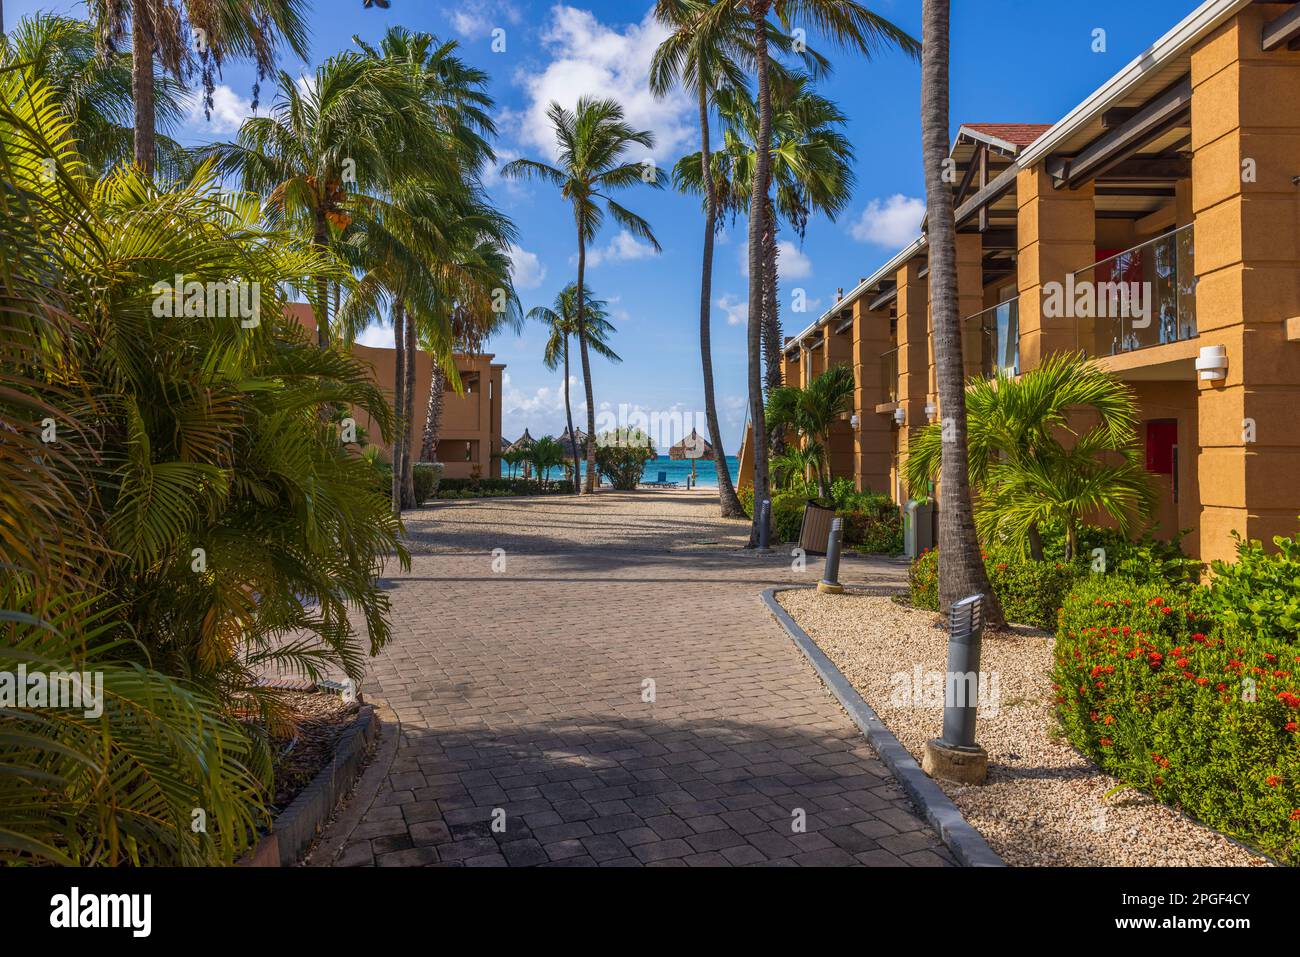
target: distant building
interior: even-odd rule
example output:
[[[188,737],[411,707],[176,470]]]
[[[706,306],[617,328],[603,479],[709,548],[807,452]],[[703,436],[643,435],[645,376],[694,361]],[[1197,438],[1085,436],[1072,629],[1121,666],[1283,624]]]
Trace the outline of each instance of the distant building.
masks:
[[[464,395],[457,395],[449,389],[445,391],[436,457],[444,467],[444,476],[451,478],[496,478],[501,476],[501,412],[502,377],[505,365],[492,362],[493,354],[457,355],[455,361],[464,389]],[[429,354],[420,350],[416,358],[414,417],[410,427],[411,440],[417,453],[422,442],[428,404],[432,364]],[[394,350],[354,345],[351,351],[353,355],[369,363],[375,370],[375,380],[391,402],[394,389]],[[358,425],[367,432],[367,442],[382,448],[386,457],[391,450],[365,412],[358,415]],[[287,309],[303,326],[315,332],[316,324],[309,304],[294,303]]]

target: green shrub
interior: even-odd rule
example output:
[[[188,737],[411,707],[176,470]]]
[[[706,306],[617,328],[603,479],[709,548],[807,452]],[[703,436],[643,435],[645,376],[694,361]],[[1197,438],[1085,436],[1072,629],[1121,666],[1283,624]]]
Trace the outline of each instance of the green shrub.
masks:
[[[417,506],[432,498],[439,488],[443,467],[440,463],[421,462],[412,464],[412,475],[415,493],[415,499]]]
[[[648,436],[638,429],[619,429],[602,433],[598,436],[595,457],[598,471],[609,480],[615,490],[632,491],[636,489],[641,480],[647,461],[657,457],[657,453]]]
[[[1096,526],[1082,526],[1079,531],[1079,554],[1075,561],[1085,571],[1092,571],[1094,549],[1102,548],[1106,574],[1115,574],[1134,581],[1162,583],[1185,590],[1198,583],[1203,566],[1200,562],[1185,555],[1181,546],[1181,536],[1170,541],[1155,539],[1150,533],[1136,541],[1131,541],[1116,529]],[[1045,526],[1041,532],[1046,560],[1064,561],[1065,539],[1063,527],[1058,524]]]
[[[571,480],[550,481],[544,484],[532,479],[510,478],[443,478],[438,482],[436,497],[442,499],[455,499],[553,494],[572,494],[574,487]]]
[[[1152,584],[1108,575],[1082,579],[1066,598],[1059,617],[1053,678],[1059,719],[1070,741],[1124,783],[1143,789],[1201,821],[1293,864],[1300,861],[1300,687],[1295,674],[1300,662],[1295,646],[1273,637],[1248,635],[1199,615],[1200,600]]]
[[[1242,539],[1237,535],[1237,561],[1231,564],[1220,561],[1212,562],[1213,578],[1209,589],[1203,590],[1201,606],[1205,613],[1244,635],[1270,638],[1300,646],[1300,542],[1295,538],[1274,537],[1279,552],[1266,554],[1260,541]]]
[[[888,496],[873,492],[858,492],[844,493],[842,483],[853,483],[848,479],[836,479],[833,488],[840,486],[842,495],[837,500],[836,515],[844,519],[844,546],[871,553],[897,554],[903,551],[901,513]],[[796,542],[801,530],[804,511],[809,499],[795,491],[775,491],[772,496],[773,535],[777,542]],[[738,497],[747,514],[753,516],[753,490],[751,486],[738,490]],[[829,501],[812,499],[819,504],[830,506]]]
[[[1080,571],[1061,562],[1031,560],[1012,549],[997,546],[983,554],[990,583],[1008,621],[1049,630],[1054,627],[1060,603]],[[928,549],[914,562],[909,573],[909,591],[913,606],[938,611],[938,549]]]
[[[903,551],[903,533],[901,513],[891,502],[889,510],[841,508],[835,514],[844,520],[844,545],[868,553],[897,554]]]

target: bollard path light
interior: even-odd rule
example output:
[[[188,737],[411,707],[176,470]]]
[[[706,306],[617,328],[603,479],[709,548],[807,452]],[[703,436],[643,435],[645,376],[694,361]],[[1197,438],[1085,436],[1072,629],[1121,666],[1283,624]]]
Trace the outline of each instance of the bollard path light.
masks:
[[[945,677],[945,703],[942,735],[925,743],[922,768],[930,776],[964,784],[980,784],[987,778],[987,752],[975,742],[976,721],[980,675],[979,670],[983,622],[983,595],[976,595],[954,603],[950,608],[947,671]]]
[[[823,575],[817,586],[819,592],[833,594],[842,594],[845,590],[838,580],[841,551],[841,546],[843,527],[843,518],[837,517],[832,520],[831,527],[829,531]]]
[[[771,503],[770,499],[764,499],[761,504],[760,509],[760,521],[758,550],[761,552],[769,551],[769,531],[771,507]]]

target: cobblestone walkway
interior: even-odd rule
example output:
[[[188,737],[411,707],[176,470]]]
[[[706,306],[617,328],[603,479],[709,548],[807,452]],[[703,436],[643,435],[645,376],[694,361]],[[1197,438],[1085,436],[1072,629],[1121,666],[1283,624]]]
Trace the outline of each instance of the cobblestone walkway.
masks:
[[[774,584],[816,581],[821,562],[795,573],[788,554],[761,558],[734,550],[747,526],[716,520],[708,493],[671,493],[452,503],[423,512],[410,522],[416,553],[411,571],[391,579],[395,637],[375,663],[366,693],[384,700],[401,719],[402,738],[386,782],[339,858],[340,865],[417,865],[518,866],[945,865],[953,859],[761,603],[758,592]],[[901,576],[898,564],[845,559],[844,580]]]

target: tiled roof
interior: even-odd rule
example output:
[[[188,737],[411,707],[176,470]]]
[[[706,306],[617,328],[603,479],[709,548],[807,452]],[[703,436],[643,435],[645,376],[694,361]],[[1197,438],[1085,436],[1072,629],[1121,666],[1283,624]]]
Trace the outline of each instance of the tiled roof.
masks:
[[[984,135],[995,138],[1019,147],[1028,147],[1051,128],[1052,124],[1010,123],[969,123],[962,126]]]

